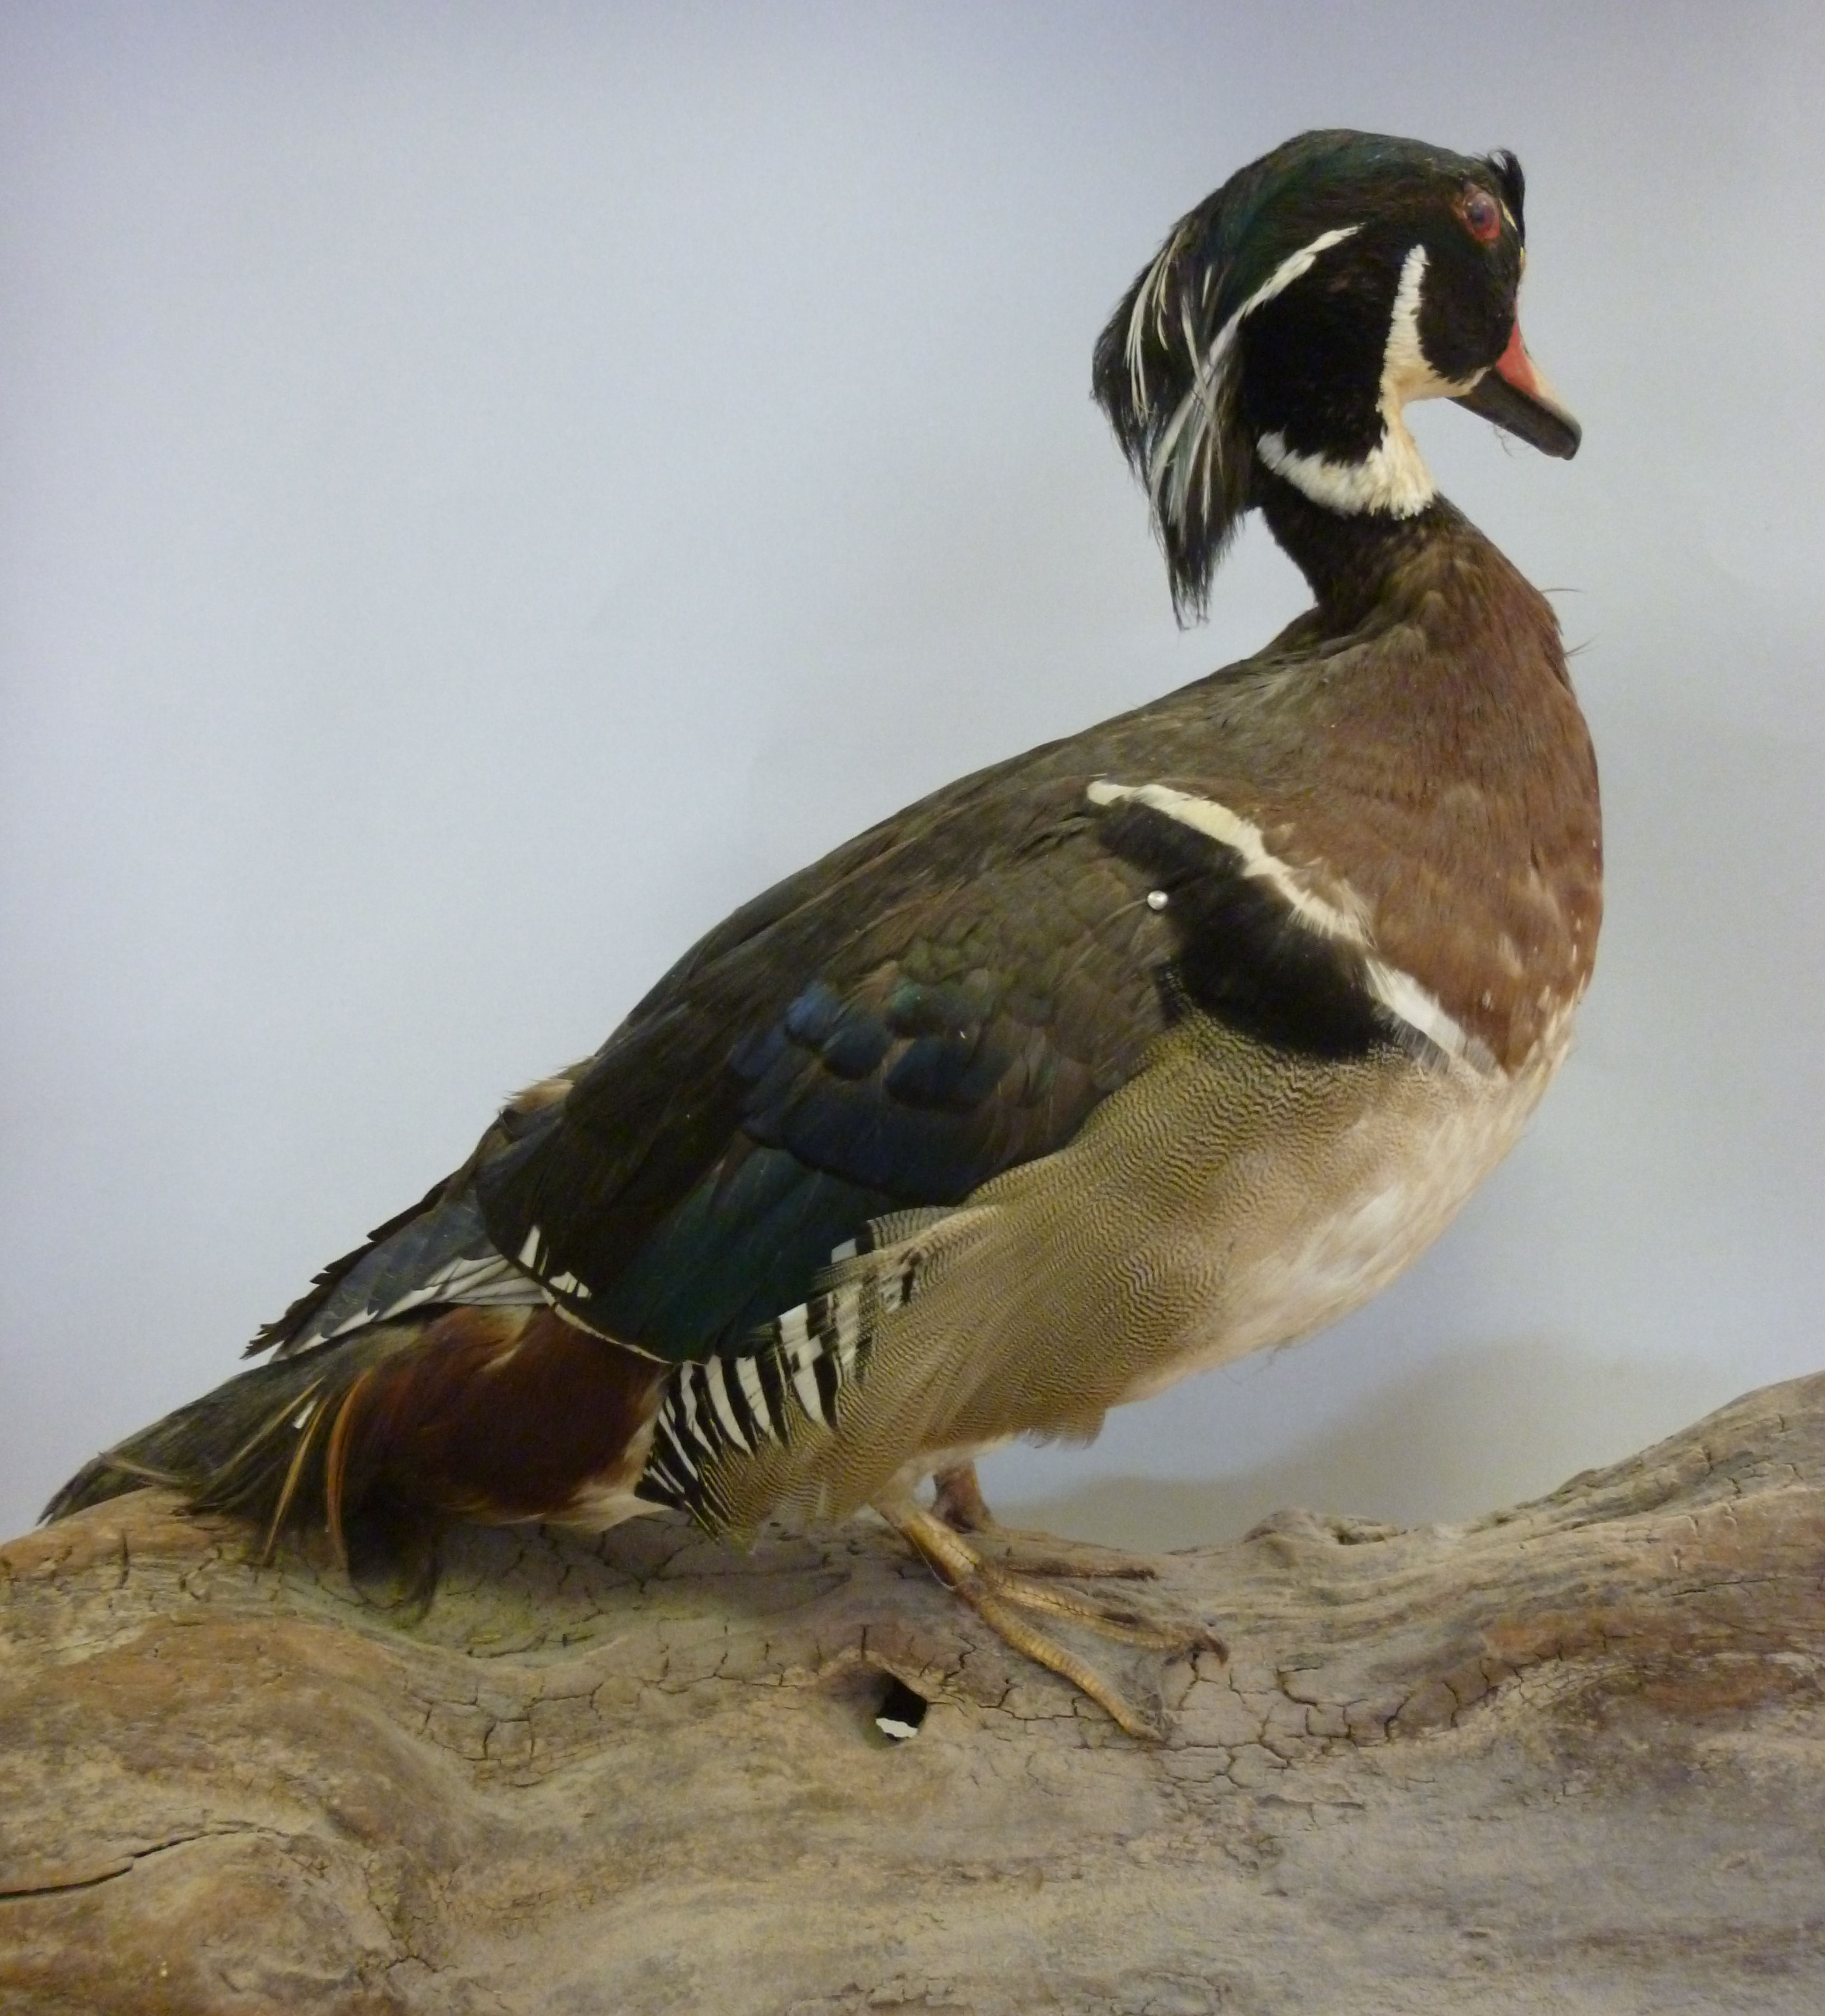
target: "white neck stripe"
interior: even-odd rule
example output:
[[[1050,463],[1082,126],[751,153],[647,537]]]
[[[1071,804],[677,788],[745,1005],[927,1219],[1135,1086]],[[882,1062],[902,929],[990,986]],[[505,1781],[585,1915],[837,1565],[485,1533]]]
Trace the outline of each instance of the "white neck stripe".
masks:
[[[1424,355],[1418,326],[1427,254],[1424,245],[1414,245],[1405,256],[1392,305],[1379,387],[1378,409],[1382,422],[1381,439],[1362,460],[1350,463],[1292,451],[1278,431],[1263,435],[1255,445],[1264,463],[1317,503],[1349,515],[1373,510],[1401,517],[1415,516],[1434,499],[1436,489],[1402,414],[1405,404],[1420,398],[1455,396],[1470,389],[1481,373],[1457,382],[1440,378]]]

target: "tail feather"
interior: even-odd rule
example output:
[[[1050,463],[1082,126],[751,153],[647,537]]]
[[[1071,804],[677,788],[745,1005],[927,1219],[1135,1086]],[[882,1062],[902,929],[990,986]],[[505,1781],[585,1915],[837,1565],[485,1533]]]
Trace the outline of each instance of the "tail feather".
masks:
[[[376,1331],[297,1359],[273,1362],[241,1373],[91,1460],[52,1497],[41,1517],[53,1521],[149,1485],[180,1491],[193,1508],[235,1513],[262,1524],[268,1553],[289,1519],[313,1500],[327,1513],[327,1499],[303,1488],[325,1481],[323,1427],[326,1421],[339,1424],[349,1399],[364,1377],[416,1338],[397,1331]]]
[[[640,1468],[664,1368],[544,1309],[458,1308],[369,1330],[243,1373],[93,1459],[52,1498],[43,1517],[57,1519],[149,1484],[179,1490],[193,1508],[232,1512],[259,1525],[267,1557],[287,1529],[320,1527],[346,1563],[350,1521],[357,1515],[505,1521],[565,1517],[586,1495],[632,1483]]]

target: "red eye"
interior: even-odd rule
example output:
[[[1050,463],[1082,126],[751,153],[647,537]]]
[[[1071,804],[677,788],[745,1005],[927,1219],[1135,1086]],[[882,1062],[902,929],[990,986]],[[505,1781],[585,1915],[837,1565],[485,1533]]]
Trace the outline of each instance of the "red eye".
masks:
[[[1460,213],[1467,229],[1479,243],[1487,244],[1494,243],[1500,235],[1502,225],[1502,209],[1496,199],[1486,190],[1474,188],[1467,191],[1460,205]]]

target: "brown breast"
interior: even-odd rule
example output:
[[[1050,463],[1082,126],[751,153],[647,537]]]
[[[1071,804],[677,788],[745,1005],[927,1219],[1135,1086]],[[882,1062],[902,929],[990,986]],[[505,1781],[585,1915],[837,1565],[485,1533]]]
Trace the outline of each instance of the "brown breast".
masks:
[[[1361,905],[1380,955],[1421,983],[1510,1070],[1520,1067],[1582,995],[1591,976],[1603,898],[1598,776],[1589,736],[1569,682],[1556,619],[1547,602],[1475,528],[1455,517],[1447,535],[1429,540],[1388,577],[1371,624],[1323,653],[1296,696],[1298,733],[1269,772],[1238,790],[1276,855],[1347,889]]]

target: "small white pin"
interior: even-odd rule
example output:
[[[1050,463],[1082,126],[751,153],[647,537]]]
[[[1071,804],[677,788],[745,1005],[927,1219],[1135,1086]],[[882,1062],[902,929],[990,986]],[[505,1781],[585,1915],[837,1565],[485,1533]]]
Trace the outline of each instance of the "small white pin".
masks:
[[[1382,1006],[1449,1057],[1463,1059],[1480,1071],[1496,1068],[1492,1052],[1454,1020],[1431,992],[1411,977],[1374,956],[1366,907],[1348,886],[1332,880],[1329,895],[1312,887],[1312,874],[1283,861],[1269,850],[1260,827],[1219,802],[1161,784],[1128,785],[1098,777],[1085,787],[1089,802],[1099,807],[1136,802],[1208,836],[1240,857],[1243,876],[1265,883],[1286,903],[1300,923],[1323,937],[1336,939],[1366,955],[1363,968],[1369,992]],[[1146,898],[1150,908],[1167,902],[1166,891],[1154,891]]]
[[[1168,907],[1169,898],[1167,892],[1162,890],[1155,889],[1149,891],[1146,898],[1147,907],[1155,913],[1163,911]]]

